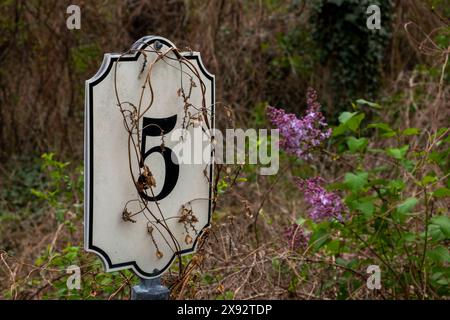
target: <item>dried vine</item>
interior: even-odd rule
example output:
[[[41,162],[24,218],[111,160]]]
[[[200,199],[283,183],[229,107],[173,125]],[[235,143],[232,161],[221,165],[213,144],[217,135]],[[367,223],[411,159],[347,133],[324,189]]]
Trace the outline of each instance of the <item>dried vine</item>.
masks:
[[[155,95],[152,83],[152,73],[157,63],[163,63],[180,71],[180,87],[176,93],[183,101],[183,112],[182,131],[186,130],[190,127],[201,127],[203,132],[210,133],[211,124],[208,119],[210,115],[206,101],[206,87],[201,78],[201,74],[194,64],[189,61],[177,48],[171,47],[163,51],[160,43],[156,41],[151,45],[142,49],[132,48],[122,54],[115,65],[114,76],[114,88],[117,105],[123,117],[124,128],[128,134],[128,146],[129,172],[137,192],[137,198],[129,200],[125,205],[122,212],[122,221],[136,223],[135,216],[142,214],[147,221],[146,229],[155,248],[155,256],[160,259],[163,255],[154,236],[155,232],[159,233],[168,246],[178,258],[179,266],[179,275],[180,281],[191,267],[190,263],[184,269],[180,256],[181,246],[166,221],[170,219],[178,219],[178,223],[182,223],[186,232],[185,243],[189,245],[194,241],[189,234],[189,229],[194,232],[195,236],[199,236],[199,231],[195,225],[199,220],[193,211],[191,203],[198,200],[215,201],[216,197],[210,198],[193,199],[182,205],[177,215],[168,217],[164,215],[158,201],[149,201],[149,197],[155,197],[154,189],[157,183],[150,168],[144,162],[144,156],[141,152],[142,138],[142,131],[148,126],[140,128],[139,123],[153,105]],[[120,99],[117,80],[117,67],[122,57],[134,53],[142,54],[144,59],[139,77],[146,76],[140,94],[138,105]],[[191,96],[194,90],[201,90],[201,106],[196,106],[191,101]],[[160,131],[161,143],[161,151],[165,148],[164,139],[166,134],[160,126],[153,124]],[[208,233],[207,229],[200,238],[197,247],[201,247]],[[138,202],[139,210],[134,212],[129,208],[129,204]],[[188,90],[184,90],[183,75],[189,78]],[[148,103],[144,104],[144,94],[148,91],[150,99]],[[150,202],[155,202],[156,210],[152,210],[149,206]],[[208,181],[207,170],[205,169],[204,174]],[[211,143],[214,137],[210,134]],[[150,56],[155,57],[149,62]],[[134,166],[133,161],[138,161]],[[137,166],[138,171],[134,172]]]

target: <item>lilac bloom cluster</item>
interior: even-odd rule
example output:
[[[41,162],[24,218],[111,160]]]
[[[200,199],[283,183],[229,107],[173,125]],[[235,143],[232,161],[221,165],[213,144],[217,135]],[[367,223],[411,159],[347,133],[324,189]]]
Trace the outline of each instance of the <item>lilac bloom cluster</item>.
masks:
[[[303,194],[306,201],[310,206],[308,213],[311,219],[317,222],[334,218],[339,221],[343,220],[342,214],[346,212],[347,208],[340,197],[336,193],[327,191],[327,190],[321,186],[326,182],[320,177],[316,177],[305,180],[297,178],[295,181],[298,187]]]
[[[307,104],[308,108],[304,117],[299,119],[295,114],[286,113],[283,109],[279,109],[269,106],[267,112],[270,120],[280,131],[281,138],[280,145],[287,153],[298,157],[304,160],[312,159],[311,151],[322,143],[326,139],[330,137],[331,133],[331,128],[327,128],[328,126],[323,115],[320,111],[321,106],[317,99],[317,92],[310,87],[307,92]]]
[[[307,247],[309,240],[310,236],[306,234],[301,226],[297,224],[293,224],[284,231],[284,237],[286,240],[291,250],[298,250],[300,249],[305,250]]]

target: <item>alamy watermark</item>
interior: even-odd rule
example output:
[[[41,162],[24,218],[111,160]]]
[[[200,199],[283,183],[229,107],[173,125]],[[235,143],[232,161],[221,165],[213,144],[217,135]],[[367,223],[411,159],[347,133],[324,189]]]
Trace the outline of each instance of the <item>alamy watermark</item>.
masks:
[[[371,15],[367,18],[366,23],[366,25],[368,29],[373,30],[380,30],[381,28],[381,11],[379,6],[374,4],[371,5],[366,8],[366,14]]]
[[[240,164],[261,165],[259,172],[260,175],[274,175],[278,172],[279,166],[279,129],[245,129],[226,129],[225,134],[217,129],[208,130],[199,126],[189,130],[183,129],[177,129],[172,131],[168,141],[170,141],[171,155],[172,161],[177,164],[210,164],[212,160],[216,164]]]
[[[69,30],[77,30],[81,29],[81,11],[79,6],[77,5],[69,5],[66,10],[66,13],[70,15],[68,17],[66,20],[66,25]]]
[[[72,274],[67,278],[66,283],[66,285],[69,290],[74,290],[72,289],[80,290],[81,288],[81,274],[80,267],[76,265],[70,265],[66,270],[67,275],[68,274]]]
[[[373,290],[377,290],[381,289],[381,270],[379,266],[377,265],[369,265],[366,271],[370,275],[367,280],[366,284],[368,289]]]
[[[79,6],[74,4],[67,6],[66,13],[70,15],[66,18],[66,25],[69,30],[77,30],[81,29],[81,10]],[[366,21],[366,25],[368,29],[373,30],[381,30],[381,10],[379,6],[375,4],[367,6],[366,13],[369,15]]]

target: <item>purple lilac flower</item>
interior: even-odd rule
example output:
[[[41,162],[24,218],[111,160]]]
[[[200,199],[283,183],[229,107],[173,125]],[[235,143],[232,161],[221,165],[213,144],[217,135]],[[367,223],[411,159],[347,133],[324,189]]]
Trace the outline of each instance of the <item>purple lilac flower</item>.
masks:
[[[270,121],[279,129],[281,137],[280,143],[280,147],[284,149],[287,153],[298,157],[305,160],[312,158],[311,151],[331,135],[331,128],[327,128],[328,126],[323,115],[320,111],[321,106],[317,99],[317,92],[310,87],[307,92],[307,104],[308,108],[304,117],[299,119],[294,114],[286,113],[283,109],[279,109],[269,106],[267,111]]]
[[[342,200],[336,193],[327,191],[321,186],[326,182],[320,177],[316,177],[305,180],[296,178],[295,181],[300,191],[304,193],[304,198],[310,206],[308,213],[311,219],[317,222],[334,218],[340,221],[343,221],[342,214],[348,211]]]
[[[305,234],[305,233],[301,226],[296,223],[285,229],[284,234],[283,234],[291,250],[306,249],[309,241],[309,235]]]

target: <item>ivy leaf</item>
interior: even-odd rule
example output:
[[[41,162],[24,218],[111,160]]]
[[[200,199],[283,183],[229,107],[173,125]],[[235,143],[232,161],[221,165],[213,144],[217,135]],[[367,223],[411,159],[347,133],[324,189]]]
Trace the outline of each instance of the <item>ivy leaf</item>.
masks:
[[[355,192],[361,190],[368,182],[368,173],[366,172],[355,173],[346,173],[344,178],[344,182],[351,190]]]
[[[397,206],[397,212],[401,214],[406,214],[410,212],[417,204],[418,203],[418,199],[414,197],[410,197],[403,202]]]
[[[398,160],[403,160],[409,148],[409,147],[410,146],[406,145],[400,148],[388,148],[387,150],[387,154],[392,157]]]
[[[446,236],[448,238],[450,238],[450,218],[447,216],[436,216],[431,219],[431,223],[435,225],[439,226],[442,231]]]
[[[352,136],[347,139],[347,143],[349,150],[353,153],[363,150],[368,144],[368,140],[365,138],[359,138],[359,139]]]

